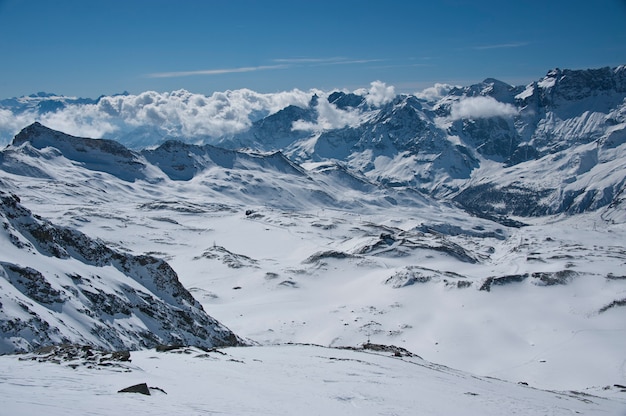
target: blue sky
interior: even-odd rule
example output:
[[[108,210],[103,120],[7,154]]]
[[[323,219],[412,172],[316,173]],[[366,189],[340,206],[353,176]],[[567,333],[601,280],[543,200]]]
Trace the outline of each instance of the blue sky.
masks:
[[[318,88],[326,90],[337,88],[357,89],[378,80],[394,86],[398,92],[415,92],[439,82],[466,85],[492,77],[514,84],[524,84],[542,77],[551,68],[591,68],[626,64],[626,0],[546,0],[506,1],[478,0],[387,1],[213,0],[0,0],[0,99],[42,91],[93,98],[100,95],[151,90],[162,92],[183,89],[202,94],[242,88],[263,92]]]

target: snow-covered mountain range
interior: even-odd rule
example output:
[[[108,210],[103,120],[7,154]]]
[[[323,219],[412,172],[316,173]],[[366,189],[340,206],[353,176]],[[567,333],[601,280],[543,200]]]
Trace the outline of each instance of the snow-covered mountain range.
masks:
[[[280,152],[296,163],[334,162],[378,185],[407,186],[437,197],[452,199],[477,215],[493,218],[506,215],[533,216],[565,212],[572,213],[604,207],[619,199],[624,187],[623,145],[626,140],[626,66],[585,70],[550,70],[544,78],[525,86],[512,86],[494,79],[466,87],[438,86],[415,95],[394,95],[393,88],[374,82],[370,90],[323,92],[294,91],[271,95],[257,94],[247,90],[231,91],[206,97],[182,91],[168,94],[146,93],[134,96],[128,94],[88,100],[42,94],[0,101],[0,128],[8,141],[8,132],[23,128],[28,120],[41,120],[46,125],[71,133],[78,131],[89,137],[109,138],[131,148],[152,146],[172,138],[186,142],[211,144],[233,150],[244,148],[267,152]]]
[[[90,101],[43,95],[1,102],[1,110],[25,121],[35,111],[41,121],[25,125],[0,153],[1,220],[0,251],[2,352],[24,351],[59,343],[87,344],[106,350],[150,348],[160,344],[193,345],[206,348],[223,345],[305,343],[351,348],[366,343],[398,346],[428,360],[482,376],[495,377],[539,388],[579,391],[618,399],[626,382],[623,307],[626,303],[626,217],[623,192],[626,180],[626,67],[582,71],[554,70],[528,87],[514,87],[492,79],[467,87],[440,86],[416,95],[395,95],[392,88],[373,82],[371,90],[301,93],[265,96],[243,91],[225,93],[218,99],[179,92],[168,95],[187,111],[210,107],[233,122],[186,133],[195,119],[168,112],[168,101],[160,94],[123,95]],[[105,127],[89,138],[49,128],[72,113],[79,129]],[[158,124],[136,122],[148,113]]]

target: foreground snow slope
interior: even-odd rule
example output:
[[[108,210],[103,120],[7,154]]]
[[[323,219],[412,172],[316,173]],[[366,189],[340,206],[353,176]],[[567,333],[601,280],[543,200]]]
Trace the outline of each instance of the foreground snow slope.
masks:
[[[151,155],[175,180],[134,152],[124,159],[107,158],[106,170],[70,147],[62,153],[40,137],[32,147],[27,140],[3,151],[2,186],[20,196],[23,205],[56,224],[77,229],[119,251],[153,256],[168,262],[205,311],[238,334],[261,343],[308,342],[335,346],[358,345],[366,341],[400,345],[419,354],[426,359],[481,375],[493,376],[542,388],[584,390],[625,383],[626,324],[622,318],[626,289],[623,208],[618,202],[605,209],[570,217],[516,218],[530,223],[524,228],[511,227],[472,216],[451,205],[437,202],[405,188],[383,188],[334,166],[321,163],[299,169],[278,155],[251,155],[210,148],[191,148],[172,144]],[[176,169],[186,175],[192,165],[179,162],[204,163],[188,181],[175,176]],[[121,173],[131,160],[135,181],[111,168],[117,163]]]
[[[0,375],[0,396],[12,398],[3,404],[3,414],[16,416],[37,414],[42,411],[51,416],[64,416],[68,414],[111,415],[127,414],[140,415],[224,414],[233,415],[445,415],[458,414],[483,416],[512,414],[535,415],[621,415],[626,411],[626,400],[601,398],[576,392],[548,392],[491,378],[482,378],[425,361],[417,357],[395,357],[385,353],[331,349],[315,346],[292,345],[222,349],[207,353],[201,350],[187,349],[162,352],[151,350],[131,353],[131,362],[123,362],[111,367],[86,366],[79,360],[62,364],[32,361],[36,356],[1,356],[0,361],[3,371]],[[116,392],[138,383],[147,383],[151,395],[146,395]],[[609,394],[619,397],[615,390]]]

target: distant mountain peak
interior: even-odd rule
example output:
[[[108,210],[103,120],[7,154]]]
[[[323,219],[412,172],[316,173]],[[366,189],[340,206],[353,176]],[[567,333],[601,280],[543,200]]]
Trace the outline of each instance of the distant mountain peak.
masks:
[[[70,147],[80,152],[92,151],[97,150],[106,153],[129,158],[133,158],[133,153],[123,145],[115,140],[86,138],[74,136],[47,127],[38,122],[34,122],[19,132],[15,137],[12,143],[14,146],[18,146],[26,142],[30,142],[33,147],[40,149],[50,146],[57,147],[60,151],[68,150]]]
[[[36,121],[35,122],[24,128],[15,136],[12,142],[13,145],[18,146],[32,139],[40,136],[47,133],[52,134],[59,133],[43,125],[40,122]]]
[[[559,95],[565,99],[572,100],[582,99],[588,96],[600,94],[612,91],[618,93],[622,93],[626,92],[626,66],[612,68],[608,67],[593,69],[565,69],[555,68],[549,71],[546,75],[539,83],[539,85],[552,89]]]
[[[34,98],[45,98],[50,97],[57,96],[57,94],[53,93],[42,92],[39,92],[29,95],[29,97]]]
[[[359,107],[361,105],[365,102],[365,97],[352,93],[347,93],[339,91],[335,91],[328,96],[328,101],[336,106],[340,109],[353,108]]]
[[[49,147],[57,148],[66,158],[83,164],[88,169],[110,173],[125,180],[131,181],[144,176],[143,169],[145,165],[140,159],[139,155],[133,152],[120,143],[114,140],[85,138],[73,136],[47,127],[38,122],[34,122],[18,133],[12,142],[13,146],[18,147],[28,142],[34,148],[40,150]]]

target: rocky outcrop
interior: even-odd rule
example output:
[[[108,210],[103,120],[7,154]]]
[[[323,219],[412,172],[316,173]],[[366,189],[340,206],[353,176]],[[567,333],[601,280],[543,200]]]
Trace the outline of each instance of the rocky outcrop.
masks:
[[[35,216],[20,204],[16,196],[0,193],[0,209],[1,233],[12,245],[0,255],[0,301],[3,306],[0,312],[0,352],[27,351],[49,345],[72,343],[90,345],[109,350],[148,348],[161,344],[195,345],[208,348],[216,346],[237,345],[245,343],[224,326],[206,314],[199,302],[183,287],[174,271],[164,260],[146,255],[135,255],[120,252],[71,228],[60,227]]]

